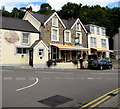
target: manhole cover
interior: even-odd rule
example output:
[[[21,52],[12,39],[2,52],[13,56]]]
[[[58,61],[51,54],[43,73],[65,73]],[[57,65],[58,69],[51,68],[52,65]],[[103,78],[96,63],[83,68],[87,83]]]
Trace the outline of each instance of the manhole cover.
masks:
[[[54,96],[38,101],[39,102],[52,107],[56,107],[57,106],[65,103],[69,101],[74,100],[63,96],[57,95]]]

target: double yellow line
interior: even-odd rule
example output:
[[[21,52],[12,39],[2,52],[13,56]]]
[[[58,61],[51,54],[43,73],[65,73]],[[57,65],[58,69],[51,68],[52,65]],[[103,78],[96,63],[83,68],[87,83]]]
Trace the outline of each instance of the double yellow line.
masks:
[[[106,101],[108,99],[111,97],[109,94],[116,94],[120,92],[120,88],[117,88],[117,89],[113,90],[103,95],[104,95],[88,103],[88,104],[83,105],[82,107],[79,108],[79,109],[85,109],[86,107],[87,109],[91,109],[102,103],[102,102]],[[87,107],[88,107],[88,108]]]

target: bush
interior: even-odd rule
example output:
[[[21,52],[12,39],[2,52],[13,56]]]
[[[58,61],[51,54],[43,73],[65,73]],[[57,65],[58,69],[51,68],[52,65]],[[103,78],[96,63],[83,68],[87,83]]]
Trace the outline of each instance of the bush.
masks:
[[[73,64],[77,65],[78,64],[78,60],[77,59],[73,59],[72,62]]]
[[[49,60],[46,62],[48,67],[50,67],[53,63],[53,61],[51,60]]]

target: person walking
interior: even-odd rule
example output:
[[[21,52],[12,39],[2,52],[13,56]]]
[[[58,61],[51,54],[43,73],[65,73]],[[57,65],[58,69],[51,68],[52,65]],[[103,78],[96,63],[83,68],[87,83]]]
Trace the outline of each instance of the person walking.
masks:
[[[80,67],[82,70],[83,66],[83,58],[81,56],[79,60],[80,64]]]

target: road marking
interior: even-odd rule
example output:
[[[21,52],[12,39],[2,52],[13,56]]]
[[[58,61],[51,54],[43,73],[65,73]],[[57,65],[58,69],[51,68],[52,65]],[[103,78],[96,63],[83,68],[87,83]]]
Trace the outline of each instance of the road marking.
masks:
[[[36,81],[32,84],[22,88],[16,89],[16,91],[19,91],[32,87],[38,83],[39,79],[37,78],[36,77]]]
[[[22,77],[16,77],[16,80],[26,80],[26,78]]]
[[[94,107],[94,102],[95,104],[98,100],[99,103],[99,100],[103,100],[101,103],[106,100],[104,98],[108,96],[109,96],[109,94],[113,93],[119,90],[120,90],[120,88],[118,88],[116,89],[111,91],[107,93],[102,96],[101,96],[98,98],[86,104],[79,108],[80,109],[87,109],[85,108],[90,107],[89,109],[93,108],[92,107],[92,106],[89,106],[93,104]],[[106,98],[107,99],[110,97]]]
[[[12,80],[14,78],[12,77],[5,77],[2,79],[7,80]]]
[[[95,78],[98,79],[104,79],[102,78]]]
[[[95,79],[93,78],[86,78],[89,79]]]

